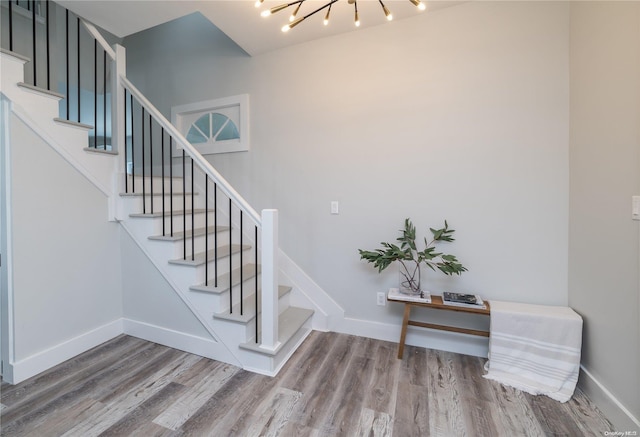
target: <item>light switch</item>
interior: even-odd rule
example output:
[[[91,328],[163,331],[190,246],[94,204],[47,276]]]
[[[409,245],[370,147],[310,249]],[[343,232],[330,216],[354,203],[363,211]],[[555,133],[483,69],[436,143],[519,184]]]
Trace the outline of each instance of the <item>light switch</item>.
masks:
[[[331,201],[331,214],[337,215],[338,213],[339,215],[339,202],[337,201]]]
[[[632,219],[635,220],[640,220],[640,196],[632,196]]]

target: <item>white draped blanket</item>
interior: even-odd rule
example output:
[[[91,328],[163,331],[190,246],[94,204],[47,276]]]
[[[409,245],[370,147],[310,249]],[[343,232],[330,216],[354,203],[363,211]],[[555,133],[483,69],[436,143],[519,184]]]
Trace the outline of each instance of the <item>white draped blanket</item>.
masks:
[[[582,318],[570,308],[495,301],[491,301],[489,360],[484,368],[489,371],[484,377],[535,395],[543,394],[561,402],[567,402],[573,394],[578,378],[581,352]]]

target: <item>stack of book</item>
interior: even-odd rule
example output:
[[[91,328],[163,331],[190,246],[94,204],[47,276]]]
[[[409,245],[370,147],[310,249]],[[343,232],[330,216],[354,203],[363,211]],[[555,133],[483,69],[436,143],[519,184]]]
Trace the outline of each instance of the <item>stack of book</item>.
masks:
[[[442,300],[443,300],[443,304],[447,305],[464,307],[473,308],[481,308],[486,309],[486,305],[479,295],[458,293],[448,292],[444,292]]]

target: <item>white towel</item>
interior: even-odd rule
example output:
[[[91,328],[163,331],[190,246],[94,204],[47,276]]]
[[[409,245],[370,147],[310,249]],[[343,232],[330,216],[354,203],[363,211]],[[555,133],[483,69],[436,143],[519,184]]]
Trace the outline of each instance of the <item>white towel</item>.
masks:
[[[489,371],[484,377],[535,395],[543,394],[561,402],[567,402],[573,394],[578,378],[581,352],[582,318],[570,308],[566,307],[525,304],[507,302],[491,301],[489,360],[484,368]]]

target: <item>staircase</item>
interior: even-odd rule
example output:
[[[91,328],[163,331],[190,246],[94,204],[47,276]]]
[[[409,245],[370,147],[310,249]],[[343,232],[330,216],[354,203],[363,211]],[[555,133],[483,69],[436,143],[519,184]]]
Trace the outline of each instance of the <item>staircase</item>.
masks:
[[[207,357],[234,364],[259,373],[274,375],[311,331],[314,314],[313,305],[278,269],[277,211],[267,209],[258,215],[188,142],[124,76],[124,49],[104,47],[105,55],[113,58],[112,73],[112,146],[103,148],[89,147],[89,136],[94,126],[70,120],[60,118],[60,102],[65,96],[38,86],[24,83],[25,69],[31,59],[4,49],[0,54],[1,83],[0,90],[13,112],[109,198],[109,220],[117,221],[133,239],[211,336],[214,345],[204,353]],[[92,25],[82,22],[99,45],[104,43]],[[184,150],[181,158],[172,157],[172,144]],[[293,301],[310,303],[308,308],[292,305]],[[158,137],[162,140],[161,163],[158,154]],[[142,141],[135,143],[142,129]],[[155,151],[156,158],[144,156]],[[148,122],[147,141],[144,136]],[[165,138],[169,153],[165,153]]]

